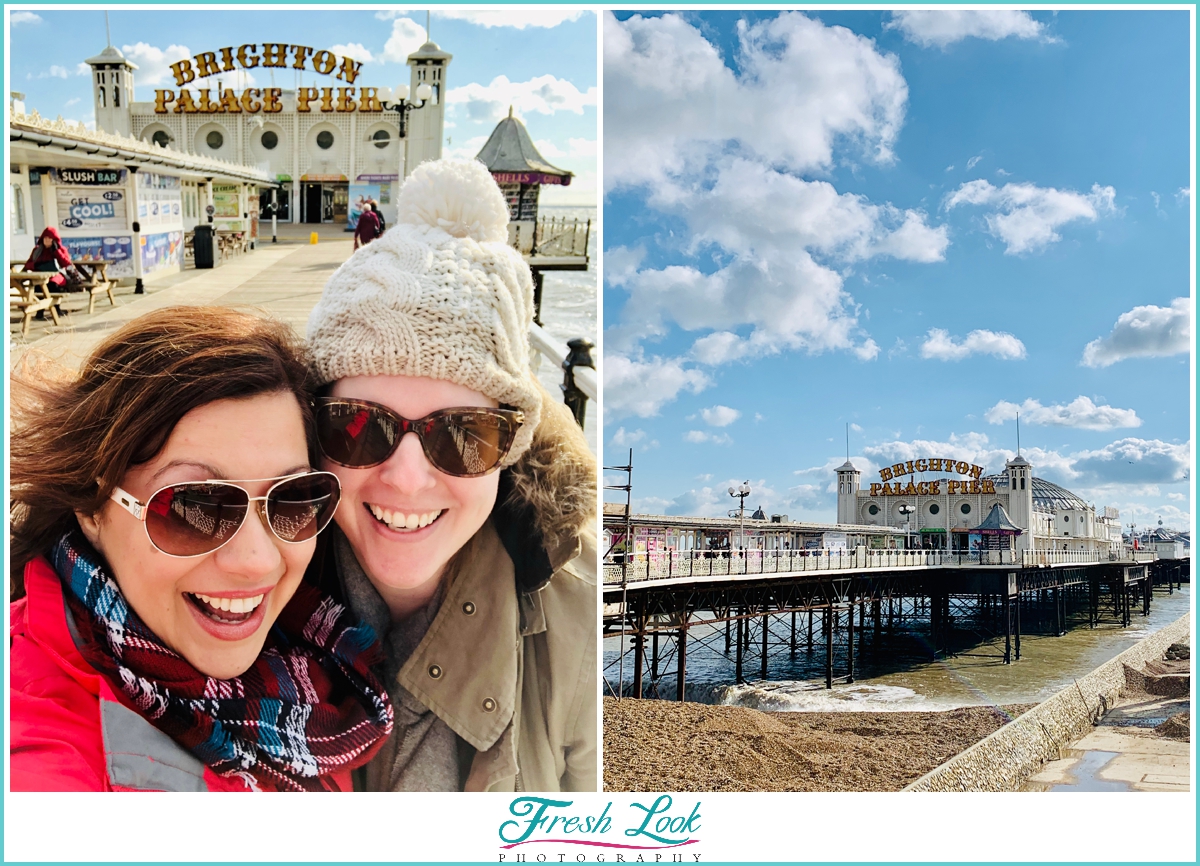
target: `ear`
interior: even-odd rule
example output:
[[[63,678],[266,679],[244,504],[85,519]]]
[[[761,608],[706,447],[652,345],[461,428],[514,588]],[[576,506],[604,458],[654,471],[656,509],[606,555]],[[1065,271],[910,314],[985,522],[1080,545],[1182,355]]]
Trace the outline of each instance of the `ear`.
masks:
[[[98,514],[88,514],[81,511],[75,511],[76,518],[83,533],[91,545],[98,550],[100,550],[100,520]]]

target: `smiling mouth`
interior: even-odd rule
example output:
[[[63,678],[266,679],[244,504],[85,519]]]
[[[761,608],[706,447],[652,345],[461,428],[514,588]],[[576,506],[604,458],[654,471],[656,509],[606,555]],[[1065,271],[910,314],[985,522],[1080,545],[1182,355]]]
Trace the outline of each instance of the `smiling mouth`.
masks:
[[[444,509],[421,513],[406,513],[398,511],[392,511],[373,504],[365,503],[368,510],[377,521],[395,531],[402,531],[409,532],[424,528],[437,521],[444,512]]]
[[[198,593],[184,593],[190,603],[207,617],[215,622],[226,625],[240,624],[250,619],[265,597],[263,594],[247,598],[233,598],[207,595]]]

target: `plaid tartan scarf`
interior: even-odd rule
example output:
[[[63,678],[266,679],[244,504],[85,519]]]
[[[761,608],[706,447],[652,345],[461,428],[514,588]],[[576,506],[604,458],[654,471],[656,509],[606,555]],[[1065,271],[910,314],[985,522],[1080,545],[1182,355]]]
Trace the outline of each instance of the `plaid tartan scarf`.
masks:
[[[68,602],[84,637],[83,655],[92,666],[107,676],[143,715],[219,775],[241,777],[254,789],[313,791],[334,789],[330,774],[366,764],[391,733],[394,715],[386,690],[369,669],[383,658],[373,630],[309,584],[302,583],[271,629],[261,653],[247,672],[227,681],[205,676],[161,641],[130,608],[100,556],[77,530],[62,537],[51,552],[52,564],[67,591]]]

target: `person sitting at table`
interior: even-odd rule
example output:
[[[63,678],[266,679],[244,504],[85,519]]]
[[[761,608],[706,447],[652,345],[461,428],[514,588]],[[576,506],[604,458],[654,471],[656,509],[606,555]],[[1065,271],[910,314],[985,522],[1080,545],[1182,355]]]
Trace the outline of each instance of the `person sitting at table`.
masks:
[[[28,272],[58,272],[48,281],[48,287],[53,291],[72,291],[68,276],[73,270],[74,266],[69,253],[57,230],[46,226],[23,269]]]

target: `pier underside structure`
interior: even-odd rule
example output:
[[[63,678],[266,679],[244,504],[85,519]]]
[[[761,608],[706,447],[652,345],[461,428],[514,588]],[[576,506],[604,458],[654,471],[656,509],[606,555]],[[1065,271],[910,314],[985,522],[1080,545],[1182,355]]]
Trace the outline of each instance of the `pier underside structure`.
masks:
[[[1190,560],[1066,564],[1055,567],[935,567],[729,575],[726,579],[679,577],[674,579],[612,582],[612,568],[604,586],[604,637],[622,636],[621,657],[605,665],[605,693],[616,694],[624,678],[624,697],[686,697],[688,650],[698,644],[731,660],[736,683],[768,679],[768,662],[780,656],[807,653],[823,659],[826,688],[855,680],[855,663],[901,630],[917,638],[932,659],[1003,642],[995,661],[1008,664],[1021,660],[1021,634],[1062,635],[1070,628],[1115,623],[1128,628],[1136,616],[1148,616],[1155,591],[1168,593],[1189,579]]]

